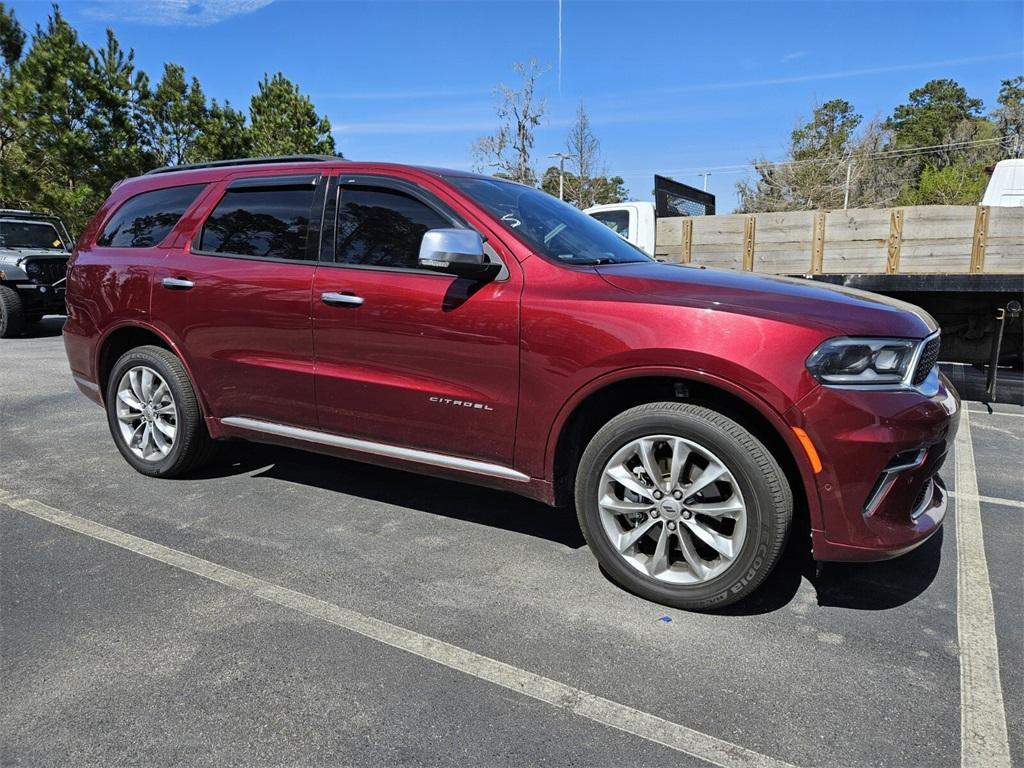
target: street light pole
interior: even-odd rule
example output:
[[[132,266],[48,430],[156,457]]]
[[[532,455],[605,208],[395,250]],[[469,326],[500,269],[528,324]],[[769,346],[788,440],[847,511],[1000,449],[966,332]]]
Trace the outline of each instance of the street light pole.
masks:
[[[843,208],[844,210],[848,209],[852,168],[852,157],[848,162],[846,171],[846,175],[844,193],[844,199]]]
[[[550,158],[557,158],[559,161],[559,199],[564,201],[564,163],[565,159],[572,156],[561,152],[557,152],[547,156]]]
[[[709,172],[697,174],[703,178],[703,191],[707,192],[708,184],[708,177],[712,174]]]

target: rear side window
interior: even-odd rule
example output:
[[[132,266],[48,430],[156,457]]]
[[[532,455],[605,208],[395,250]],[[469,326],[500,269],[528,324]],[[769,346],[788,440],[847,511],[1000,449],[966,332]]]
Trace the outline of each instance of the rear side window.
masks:
[[[401,192],[381,188],[346,186],[342,189],[337,215],[336,246],[336,262],[347,264],[412,269],[419,268],[418,259],[422,236],[430,229],[451,227],[452,223],[432,208],[419,200]]]
[[[155,246],[163,241],[205,187],[201,184],[161,189],[142,193],[129,199],[119,208],[108,222],[97,241],[97,245],[108,247],[143,248]]]
[[[276,259],[303,260],[307,258],[307,239],[315,191],[312,186],[301,188],[274,187],[259,189],[228,190],[204,225],[200,237],[199,250],[209,253],[218,253]]]

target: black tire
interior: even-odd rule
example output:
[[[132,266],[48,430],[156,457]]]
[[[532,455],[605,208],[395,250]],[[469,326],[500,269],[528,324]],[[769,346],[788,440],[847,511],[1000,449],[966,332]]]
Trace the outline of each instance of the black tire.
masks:
[[[199,403],[187,373],[180,360],[168,350],[155,346],[142,346],[130,350],[120,357],[114,366],[107,383],[105,399],[109,427],[116,446],[127,462],[140,473],[154,477],[170,478],[183,475],[210,461],[214,452],[214,442],[209,436]],[[139,365],[150,367],[163,379],[171,393],[176,409],[176,432],[169,452],[161,460],[145,460],[133,453],[121,432],[117,411],[118,385],[128,370]]]
[[[575,498],[579,522],[588,544],[607,573],[616,583],[635,594],[665,605],[688,610],[705,610],[721,607],[742,599],[757,589],[775,567],[785,546],[792,520],[793,508],[792,492],[779,464],[762,443],[740,424],[711,409],[687,403],[663,402],[638,406],[619,414],[598,431],[583,453],[576,477]],[[720,458],[739,486],[746,509],[746,535],[740,548],[723,572],[702,582],[691,584],[670,584],[644,573],[629,563],[613,544],[603,528],[598,502],[605,466],[620,449],[639,438],[653,435],[669,435],[683,438],[705,447]]]
[[[10,338],[18,336],[23,332],[25,321],[23,304],[21,299],[15,290],[7,286],[0,285],[0,338]]]

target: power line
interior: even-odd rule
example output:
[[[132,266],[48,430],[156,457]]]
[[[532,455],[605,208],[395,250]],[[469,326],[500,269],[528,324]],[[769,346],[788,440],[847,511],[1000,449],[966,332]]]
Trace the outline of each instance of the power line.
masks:
[[[999,144],[1013,137],[1007,136],[1000,136],[983,139],[969,140],[919,147],[912,147],[864,153],[836,155],[798,160],[769,161],[713,167],[705,166],[679,170],[664,170],[664,174],[690,175],[700,175],[706,172],[729,174],[743,173],[762,165],[775,168],[814,163],[848,163],[852,156],[858,159],[892,157],[905,157],[942,151],[969,148],[967,147]],[[624,172],[620,175],[639,175],[647,171]]]

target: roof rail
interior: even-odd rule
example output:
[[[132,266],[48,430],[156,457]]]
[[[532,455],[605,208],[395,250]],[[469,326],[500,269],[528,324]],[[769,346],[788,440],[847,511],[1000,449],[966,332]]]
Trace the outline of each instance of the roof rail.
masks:
[[[143,175],[151,175],[197,169],[265,164],[285,163],[339,161],[345,158],[329,155],[307,154],[232,159],[161,167],[148,171]]]

